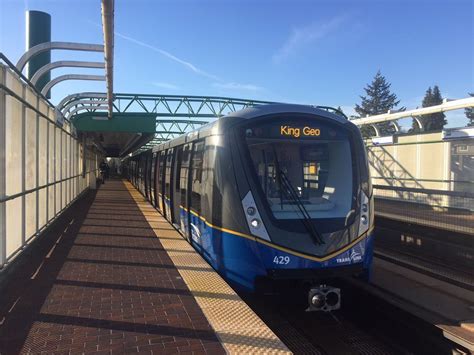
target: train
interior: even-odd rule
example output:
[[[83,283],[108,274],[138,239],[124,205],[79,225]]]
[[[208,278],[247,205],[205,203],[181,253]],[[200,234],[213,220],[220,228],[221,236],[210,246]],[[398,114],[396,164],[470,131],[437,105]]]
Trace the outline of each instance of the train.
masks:
[[[229,284],[243,292],[264,292],[270,288],[274,291],[280,283],[305,285],[309,311],[332,311],[341,307],[341,287],[327,283],[341,277],[354,276],[369,281],[373,254],[373,241],[374,205],[366,150],[359,129],[337,110],[326,107],[288,104],[268,104],[251,107],[229,114],[188,133],[130,157],[124,161],[122,169],[131,182]]]

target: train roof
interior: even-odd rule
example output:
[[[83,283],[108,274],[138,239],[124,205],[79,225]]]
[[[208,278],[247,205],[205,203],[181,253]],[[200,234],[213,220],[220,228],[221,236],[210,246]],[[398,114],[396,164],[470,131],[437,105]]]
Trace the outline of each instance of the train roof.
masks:
[[[337,112],[337,110],[329,107],[322,107],[306,105],[292,104],[281,104],[266,104],[253,106],[242,110],[236,111],[215,120],[181,136],[160,144],[152,148],[153,151],[158,151],[172,147],[201,138],[212,135],[220,134],[228,126],[237,120],[243,120],[252,119],[263,116],[285,113],[311,114],[325,117],[344,124],[350,122],[346,117],[335,113],[329,112],[328,108]]]

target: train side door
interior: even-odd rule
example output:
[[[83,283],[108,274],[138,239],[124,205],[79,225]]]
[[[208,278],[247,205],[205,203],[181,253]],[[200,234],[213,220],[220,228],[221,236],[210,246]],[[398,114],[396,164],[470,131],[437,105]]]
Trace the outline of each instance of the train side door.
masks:
[[[164,150],[160,152],[158,164],[157,181],[158,181],[157,185],[158,197],[158,205],[159,209],[163,215],[164,216],[165,216],[165,212],[164,191],[164,176],[166,161],[166,151]]]
[[[188,195],[189,187],[189,168],[191,160],[192,150],[192,143],[185,145],[183,149],[180,176],[180,201],[181,223],[180,229],[184,234],[187,240],[190,241],[190,234],[189,201],[189,193]]]
[[[150,184],[149,177],[149,154],[145,152],[144,157],[144,190],[143,192],[146,198],[149,200],[150,196],[149,195],[149,182]]]
[[[173,167],[172,186],[172,198],[173,218],[173,222],[179,229],[181,226],[181,222],[180,203],[181,199],[180,192],[180,180],[181,168],[183,152],[183,146],[179,146],[175,148],[175,154]]]
[[[203,166],[205,145],[204,141],[198,141],[194,143],[191,164],[190,180],[189,185],[191,194],[190,201],[189,215],[190,221],[190,234],[192,242],[195,245],[201,250],[201,237],[205,228],[205,222],[202,216],[201,200],[202,188]]]
[[[156,206],[155,189],[156,183],[155,179],[156,161],[157,153],[152,153],[151,158],[150,167],[151,165],[150,180],[150,201],[155,208]]]
[[[172,168],[174,148],[171,148],[167,150],[165,170],[165,208],[166,213],[165,214],[166,219],[171,223],[173,223],[172,210],[171,202],[172,194]]]

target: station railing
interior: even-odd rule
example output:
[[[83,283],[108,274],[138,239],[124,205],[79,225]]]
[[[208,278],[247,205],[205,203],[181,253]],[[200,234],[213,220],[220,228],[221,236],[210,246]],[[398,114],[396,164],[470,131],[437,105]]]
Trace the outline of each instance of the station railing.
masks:
[[[0,53],[0,270],[2,270],[68,207],[83,192],[87,189],[95,178],[100,158],[100,153],[79,140],[69,122],[58,123],[55,108],[16,68],[4,55]]]
[[[445,230],[474,235],[474,183],[469,181],[447,181],[447,183],[455,184],[458,188],[456,191],[383,185],[373,185],[375,202],[375,212],[376,216],[384,217],[398,221],[431,227]]]

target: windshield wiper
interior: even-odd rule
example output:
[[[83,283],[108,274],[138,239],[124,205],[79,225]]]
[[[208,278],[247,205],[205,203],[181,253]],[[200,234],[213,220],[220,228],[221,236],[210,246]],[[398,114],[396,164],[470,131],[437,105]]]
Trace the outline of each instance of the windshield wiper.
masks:
[[[281,182],[285,187],[287,191],[287,195],[295,202],[303,217],[302,221],[306,228],[310,234],[314,242],[319,245],[325,244],[325,243],[319,232],[314,227],[309,214],[303,203],[289,180],[283,171],[278,171],[279,173]]]
[[[274,155],[275,163],[276,177],[278,182],[280,186],[280,197],[281,205],[283,208],[282,194],[283,190],[282,186],[284,185],[287,195],[295,202],[303,217],[302,220],[304,226],[305,226],[314,242],[319,245],[325,244],[325,243],[319,232],[314,228],[311,218],[303,203],[296,192],[291,183],[285,174],[280,168],[278,159],[276,153],[275,147],[272,145]]]

